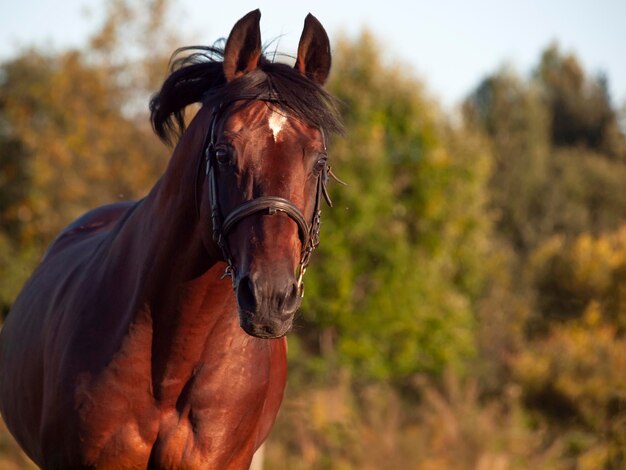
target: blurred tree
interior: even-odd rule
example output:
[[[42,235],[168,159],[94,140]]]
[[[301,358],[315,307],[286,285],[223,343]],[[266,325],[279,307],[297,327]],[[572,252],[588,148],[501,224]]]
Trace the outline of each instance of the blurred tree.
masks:
[[[547,49],[533,78],[525,81],[505,69],[489,77],[470,95],[464,106],[464,119],[490,139],[496,163],[490,185],[491,205],[497,214],[497,227],[506,245],[513,247],[506,283],[491,282],[495,286],[483,300],[480,319],[487,318],[497,326],[481,324],[478,342],[491,357],[482,357],[480,367],[498,373],[504,385],[511,376],[519,385],[530,409],[539,410],[538,423],[550,429],[546,439],[565,443],[566,457],[581,468],[622,468],[624,461],[624,380],[620,371],[623,367],[625,322],[624,309],[626,286],[623,222],[626,218],[626,162],[624,158],[624,133],[619,129],[618,113],[612,109],[604,79],[588,79],[574,55],[563,56],[555,46]],[[489,334],[490,343],[481,337]]]
[[[34,240],[49,241],[63,226],[89,208],[122,198],[136,197],[144,193],[152,184],[164,162],[165,154],[148,137],[149,127],[133,121],[120,113],[123,101],[108,75],[86,64],[80,53],[70,52],[57,57],[47,57],[32,51],[12,62],[4,64],[4,80],[0,87],[0,99],[3,104],[3,113],[11,125],[0,138],[14,149],[14,159],[20,161],[22,179],[12,180],[19,190],[14,190],[12,200],[7,200],[3,211],[3,225],[19,229],[18,239],[26,244]],[[13,168],[3,166],[3,173]]]
[[[563,54],[555,44],[544,51],[536,73],[536,78],[541,86],[551,113],[551,136],[554,146],[582,146],[604,154],[609,157],[626,163],[626,139],[619,127],[618,115],[612,106],[608,92],[608,79],[604,74],[593,80],[586,76],[574,54]]]
[[[310,324],[300,334],[307,344],[320,349],[325,360],[335,356],[362,378],[404,378],[417,372],[441,373],[446,363],[461,370],[473,354],[474,300],[480,294],[488,263],[484,262],[489,246],[490,220],[484,212],[486,180],[490,170],[489,152],[479,137],[463,128],[456,129],[447,124],[434,104],[425,98],[423,87],[400,66],[385,64],[372,36],[366,33],[353,42],[344,39],[336,45],[334,74],[329,87],[345,105],[347,136],[333,144],[331,159],[338,172],[349,184],[334,191],[335,209],[325,211],[323,222],[323,243],[307,281],[308,292],[302,314]]]
[[[128,115],[137,115],[142,120],[146,119],[146,106],[150,95],[159,89],[167,71],[169,59],[174,50],[187,42],[175,21],[179,16],[173,0],[107,0],[107,16],[100,30],[91,36],[87,51],[90,64],[106,72],[115,83],[117,92],[124,97],[121,109]]]
[[[588,234],[584,234],[574,240],[568,241],[561,237],[555,237],[546,241],[533,255],[529,263],[538,296],[538,313],[540,319],[555,319],[559,321],[580,318],[593,303],[595,312],[601,314],[602,320],[615,326],[620,334],[626,333],[626,225],[623,225],[619,230],[594,237]]]
[[[588,80],[573,56],[562,57],[553,46],[544,53],[539,70],[534,79],[526,82],[505,69],[484,80],[464,103],[464,115],[466,123],[481,130],[490,138],[496,163],[491,180],[491,204],[496,213],[499,231],[523,257],[545,240],[555,234],[575,236],[588,230],[598,233],[616,228],[626,216],[626,195],[622,189],[626,176],[626,161],[622,156],[622,144],[626,141],[619,129],[617,114],[611,107],[601,82]]]
[[[464,117],[469,124],[483,130],[490,139],[493,147],[495,164],[490,184],[491,204],[496,214],[499,230],[513,245],[517,250],[524,251],[551,232],[549,225],[551,214],[546,214],[544,190],[548,183],[549,119],[548,111],[543,103],[537,90],[528,86],[510,70],[503,70],[484,80],[464,104]]]
[[[624,369],[626,322],[626,214],[624,121],[611,106],[605,79],[589,79],[573,55],[563,55],[555,45],[545,51],[533,79],[525,80],[505,68],[484,80],[465,102],[462,124],[452,125],[426,96],[423,86],[401,65],[389,64],[373,36],[367,34],[337,43],[331,89],[343,101],[348,134],[331,145],[331,163],[349,186],[333,188],[334,210],[324,210],[322,244],[307,275],[307,293],[300,322],[290,340],[292,398],[305,402],[305,411],[288,426],[290,440],[307,424],[315,429],[307,445],[321,447],[328,462],[356,462],[357,467],[381,450],[379,463],[418,454],[454,466],[450,445],[458,447],[459,462],[469,466],[466,449],[497,449],[493,462],[501,455],[502,435],[508,433],[509,462],[532,462],[530,455],[549,445],[549,462],[562,442],[570,453],[562,458],[571,467],[572,454],[581,468],[619,468],[624,461]],[[70,220],[91,207],[118,199],[141,197],[160,174],[168,153],[151,133],[146,114],[147,98],[165,76],[168,55],[181,41],[173,32],[170,0],[110,0],[106,21],[85,49],[56,53],[28,50],[0,65],[0,307],[3,314],[50,239]],[[367,400],[367,386],[352,396],[353,380],[416,384],[415,373],[440,377],[445,368],[462,373],[469,363],[483,382],[468,388],[468,393],[437,394],[433,387],[414,387],[425,400],[418,417],[386,384],[376,400]],[[299,387],[298,379],[311,376],[340,377],[341,407],[332,408],[333,400],[313,387]],[[513,391],[521,387],[523,397],[542,415],[532,417],[539,430],[530,428]],[[482,405],[484,388],[503,401],[495,408]],[[548,436],[542,418],[561,414]],[[478,426],[493,436],[488,444],[471,432]],[[341,427],[332,421],[345,414],[351,416]],[[405,452],[389,443],[395,433]],[[421,432],[423,449],[414,443]]]
[[[574,461],[576,468],[622,468],[626,460],[626,381],[621,373],[626,367],[626,340],[623,335],[618,334],[615,326],[603,320],[600,305],[590,301],[578,319],[559,326],[553,325],[545,335],[529,344],[527,348],[512,361],[516,381],[522,386],[527,403],[533,408],[542,412],[540,419],[548,421],[554,433],[567,443],[568,453],[564,456]]]
[[[158,0],[148,3],[131,0],[111,0],[104,26],[92,38],[88,48],[54,54],[30,49],[0,65],[0,217],[0,237],[8,252],[0,256],[0,275],[4,280],[0,295],[0,303],[5,311],[43,250],[61,228],[88,209],[117,200],[137,198],[145,194],[161,173],[167,161],[168,152],[152,134],[147,114],[148,94],[165,75],[174,37],[169,28],[169,0]]]

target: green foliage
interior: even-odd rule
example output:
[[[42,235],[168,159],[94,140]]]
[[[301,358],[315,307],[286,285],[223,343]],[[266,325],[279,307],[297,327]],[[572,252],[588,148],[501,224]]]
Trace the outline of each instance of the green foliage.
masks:
[[[626,175],[626,139],[619,129],[617,114],[612,108],[602,81],[587,78],[573,55],[563,56],[556,47],[550,47],[544,54],[534,78],[525,82],[510,71],[503,70],[485,79],[470,96],[464,106],[465,121],[488,135],[493,145],[495,165],[490,185],[492,206],[496,213],[498,230],[517,250],[526,255],[546,239],[556,234],[575,236],[591,229],[596,233],[616,228],[626,215],[626,198],[622,189]]]
[[[3,210],[6,225],[20,228],[19,237],[26,243],[35,237],[48,241],[68,222],[89,208],[124,197],[131,197],[145,193],[165,161],[164,152],[155,147],[152,153],[146,145],[149,128],[135,123],[121,114],[120,109],[123,102],[110,78],[99,70],[88,65],[79,52],[72,52],[56,57],[47,57],[35,52],[31,52],[3,66],[4,81],[0,87],[0,99],[4,105],[3,113],[11,125],[1,137],[3,142],[11,142],[16,154],[11,160],[18,159],[29,184],[20,183],[24,189],[13,192],[14,196]],[[152,157],[160,155],[160,162]]]
[[[420,84],[397,67],[385,67],[371,35],[366,34],[353,44],[343,40],[337,45],[334,74],[330,88],[346,106],[347,135],[333,144],[330,156],[337,172],[349,184],[334,191],[335,208],[324,212],[321,249],[307,279],[307,301],[303,309],[305,318],[310,322],[302,336],[314,345],[330,335],[330,352],[362,379],[401,379],[417,372],[441,373],[446,364],[463,369],[474,352],[472,333],[474,326],[473,300],[479,295],[485,273],[484,257],[488,251],[490,223],[482,211],[485,202],[484,183],[489,174],[489,156],[484,144],[477,136],[462,129],[454,129],[444,122],[435,105],[427,100]]]
[[[0,231],[0,322],[4,319],[8,313],[10,304],[13,300],[27,278],[36,266],[40,258],[41,253],[37,246],[33,245],[20,246]]]
[[[29,49],[0,65],[0,279],[0,309],[5,312],[47,245],[64,226],[89,209],[106,203],[143,196],[162,172],[167,159],[167,152],[152,135],[145,111],[138,115],[131,106],[138,94],[147,100],[147,88],[163,76],[168,56],[160,55],[145,40],[163,30],[165,2],[156,2],[152,8],[141,7],[133,2],[117,1],[110,4],[109,19],[92,40],[93,49],[75,50],[54,54]],[[135,43],[136,52],[144,49],[145,60],[132,62],[122,54],[130,44],[123,42],[121,36],[128,38],[131,30],[142,40]],[[138,33],[131,20],[140,15],[147,24]],[[160,63],[160,74],[154,71]],[[143,78],[150,71],[150,79]]]
[[[497,227],[503,244],[511,247],[510,273],[503,282],[494,282],[480,309],[480,319],[495,320],[496,328],[481,320],[479,343],[480,351],[492,357],[481,357],[481,368],[498,374],[502,385],[512,379],[519,384],[529,408],[538,411],[536,420],[546,426],[548,437],[563,444],[563,456],[579,468],[620,468],[624,462],[625,410],[623,369],[625,321],[624,310],[626,238],[623,225],[626,215],[624,136],[619,130],[616,111],[611,107],[604,81],[587,77],[574,56],[561,54],[555,46],[544,53],[534,76],[526,82],[507,70],[487,78],[464,104],[464,119],[491,139],[495,159],[494,173],[490,183],[491,205],[497,216]],[[505,321],[501,312],[507,312],[512,322]]]
[[[335,208],[323,210],[322,243],[307,274],[305,303],[290,342],[290,384],[287,401],[268,450],[269,468],[402,468],[620,468],[624,463],[626,404],[623,375],[626,352],[626,142],[602,79],[588,77],[574,56],[549,47],[529,80],[503,69],[484,80],[464,103],[462,123],[453,125],[427,96],[422,84],[401,65],[387,63],[374,38],[366,33],[353,41],[342,39],[336,46],[330,88],[343,103],[347,134],[329,147],[334,171],[349,184],[331,188]],[[107,19],[85,49],[52,54],[31,49],[0,65],[0,309],[3,315],[51,238],[74,217],[99,204],[143,195],[162,171],[168,153],[151,133],[145,111],[147,98],[163,78],[169,52],[179,45],[167,22],[169,1],[111,0]],[[0,464],[23,468],[26,462],[0,430]]]
[[[603,321],[598,303],[591,303],[580,320],[572,321],[561,327],[552,328],[546,336],[532,343],[531,347],[515,358],[513,365],[515,375],[523,389],[528,402],[556,422],[568,425],[563,437],[570,442],[568,453],[579,462],[594,461],[593,468],[619,468],[626,460],[626,381],[620,372],[626,369],[626,338],[617,334],[615,326]],[[580,442],[576,445],[572,444],[574,439]]]
[[[518,249],[526,249],[546,234],[544,220],[550,218],[540,209],[544,202],[543,190],[549,183],[548,166],[548,117],[547,110],[535,88],[526,86],[511,72],[505,70],[492,77],[485,79],[466,103],[464,108],[466,120],[486,133],[492,142],[494,153],[494,169],[490,184],[492,206],[497,216],[498,230]]]
[[[593,311],[602,315],[602,319],[619,328],[619,332],[626,333],[626,226],[622,226],[618,231],[595,237],[585,234],[570,242],[566,242],[562,237],[556,237],[545,242],[533,255],[530,266],[538,297],[538,313],[540,321],[547,320],[579,319],[593,305]]]
[[[607,89],[606,77],[602,76],[595,79],[588,79],[574,55],[561,53],[555,44],[544,51],[536,74],[551,112],[551,130],[552,142],[559,146],[581,146],[598,151],[612,158],[626,162],[626,138],[620,131],[616,112],[611,105]]]

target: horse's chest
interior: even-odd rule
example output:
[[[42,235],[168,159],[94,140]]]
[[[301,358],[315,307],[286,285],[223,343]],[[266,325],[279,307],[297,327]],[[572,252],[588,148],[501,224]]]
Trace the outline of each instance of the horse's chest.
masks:
[[[278,356],[267,344],[257,350],[248,346],[230,361],[222,352],[219,360],[212,356],[202,358],[188,374],[165,376],[161,383],[154,383],[148,355],[121,353],[98,378],[84,377],[80,379],[77,395],[78,409],[84,446],[82,460],[99,467],[120,466],[124,468],[143,467],[150,463],[158,468],[173,468],[181,466],[188,468],[246,468],[255,449],[264,439],[277,413],[284,387],[284,348],[280,348]]]

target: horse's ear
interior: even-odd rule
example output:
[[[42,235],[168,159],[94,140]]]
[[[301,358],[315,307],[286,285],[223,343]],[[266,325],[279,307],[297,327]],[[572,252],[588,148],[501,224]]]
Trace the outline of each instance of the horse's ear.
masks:
[[[224,56],[223,67],[226,80],[230,81],[251,71],[256,69],[262,52],[260,32],[260,26],[259,26],[261,14],[259,9],[255,9],[243,17],[235,24],[227,40],[224,52]]]
[[[306,18],[302,35],[300,39],[295,67],[302,73],[320,85],[324,85],[328,77],[331,65],[331,56],[329,39],[325,30],[321,24],[313,15],[309,13]]]

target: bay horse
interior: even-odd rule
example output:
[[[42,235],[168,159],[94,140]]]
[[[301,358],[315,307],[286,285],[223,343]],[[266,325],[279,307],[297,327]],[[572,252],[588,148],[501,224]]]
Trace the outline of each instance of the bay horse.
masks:
[[[13,305],[0,336],[0,411],[16,440],[35,463],[46,469],[75,468],[173,468],[245,469],[271,429],[282,399],[286,380],[286,339],[302,297],[302,278],[312,252],[318,244],[321,204],[327,198],[326,183],[331,175],[326,149],[326,137],[342,129],[334,98],[323,89],[331,64],[329,40],[324,28],[310,13],[306,18],[294,67],[266,59],[261,44],[258,9],[237,21],[223,47],[204,47],[177,57],[170,74],[150,103],[152,125],[162,140],[178,140],[166,170],[146,197],[136,202],[123,202],[94,209],[68,226],[52,244]],[[196,102],[202,106],[187,127],[184,117],[185,107]]]

